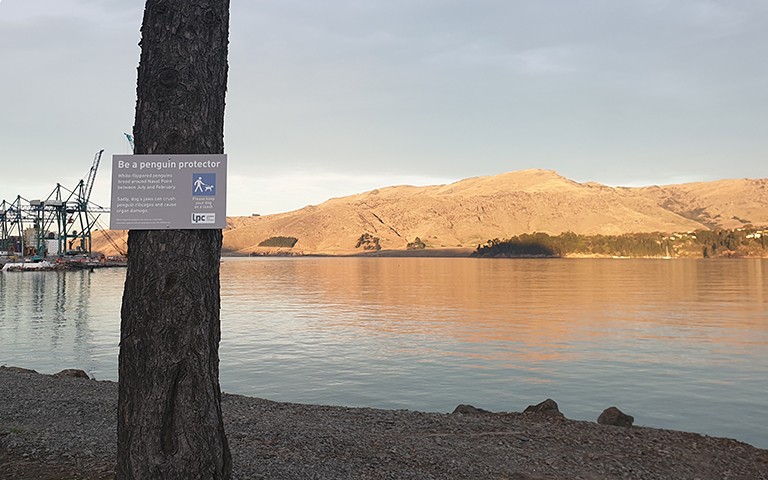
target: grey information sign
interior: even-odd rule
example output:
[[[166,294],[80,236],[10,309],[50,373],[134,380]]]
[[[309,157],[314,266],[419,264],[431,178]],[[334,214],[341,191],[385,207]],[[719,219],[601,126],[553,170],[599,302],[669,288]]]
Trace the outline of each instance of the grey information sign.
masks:
[[[113,155],[110,229],[121,230],[201,229],[223,229],[226,225],[226,189],[227,155],[194,155],[170,154],[166,155]]]

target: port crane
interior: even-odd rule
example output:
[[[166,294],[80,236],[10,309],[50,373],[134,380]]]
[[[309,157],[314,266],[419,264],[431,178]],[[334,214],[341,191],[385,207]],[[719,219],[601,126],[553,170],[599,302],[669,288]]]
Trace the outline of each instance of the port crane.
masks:
[[[20,195],[12,202],[8,202],[4,199],[0,205],[0,251],[7,253],[16,252],[20,253],[24,251],[24,224],[33,222],[34,218],[29,212],[26,206],[30,203]]]
[[[74,194],[75,198],[75,206],[68,206],[65,210],[65,214],[76,216],[76,220],[64,222],[65,217],[62,217],[60,224],[70,226],[70,228],[64,228],[64,239],[71,238],[74,240],[67,245],[67,250],[72,250],[72,243],[79,243],[78,250],[91,253],[92,229],[101,213],[108,213],[108,210],[100,206],[93,204],[90,200],[91,195],[100,163],[104,151],[103,149],[95,154],[93,162],[88,174],[87,180],[80,180]],[[75,225],[79,227],[79,232],[71,227]]]
[[[100,150],[95,156],[86,180],[81,179],[75,188],[70,190],[59,183],[45,199],[27,200],[19,195],[15,201],[10,203],[4,200],[0,205],[0,251],[22,255],[29,255],[35,258],[41,258],[48,254],[60,256],[67,254],[92,254],[92,231],[101,213],[109,213],[109,210],[93,203],[90,199],[104,150]]]

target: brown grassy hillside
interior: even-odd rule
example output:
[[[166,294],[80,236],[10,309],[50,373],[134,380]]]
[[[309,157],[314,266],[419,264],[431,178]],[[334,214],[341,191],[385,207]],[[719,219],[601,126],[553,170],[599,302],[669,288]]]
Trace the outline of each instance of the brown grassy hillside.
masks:
[[[731,180],[638,188],[610,187],[594,183],[576,183],[551,171],[535,169],[462,180],[451,184],[424,187],[402,186],[386,187],[355,195],[332,199],[320,204],[285,213],[258,217],[231,217],[224,235],[224,248],[227,253],[247,253],[266,250],[258,243],[275,236],[296,237],[298,241],[292,250],[301,253],[344,254],[362,250],[354,247],[364,232],[377,237],[382,249],[401,249],[418,237],[430,248],[438,247],[475,246],[490,239],[538,231],[554,234],[570,231],[580,234],[617,234],[635,232],[679,232],[705,228],[734,228],[745,224],[768,225],[768,180]]]

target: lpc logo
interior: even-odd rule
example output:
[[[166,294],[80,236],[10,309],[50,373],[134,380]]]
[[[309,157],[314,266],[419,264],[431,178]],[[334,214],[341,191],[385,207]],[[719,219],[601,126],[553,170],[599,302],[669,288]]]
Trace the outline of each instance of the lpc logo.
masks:
[[[192,176],[192,196],[216,196],[216,173],[194,173]]]
[[[215,213],[192,213],[191,220],[192,224],[215,224]]]

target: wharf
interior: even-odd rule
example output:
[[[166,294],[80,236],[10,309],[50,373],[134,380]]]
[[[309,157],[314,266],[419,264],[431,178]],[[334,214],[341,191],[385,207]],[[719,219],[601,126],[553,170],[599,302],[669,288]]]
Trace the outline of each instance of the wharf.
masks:
[[[0,271],[5,272],[45,271],[72,270],[92,270],[98,268],[104,268],[123,267],[127,266],[127,261],[121,260],[108,260],[104,261],[94,260],[66,260],[58,259],[54,261],[13,261],[0,259]]]

